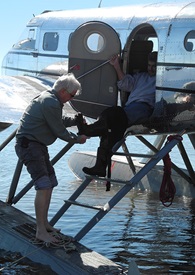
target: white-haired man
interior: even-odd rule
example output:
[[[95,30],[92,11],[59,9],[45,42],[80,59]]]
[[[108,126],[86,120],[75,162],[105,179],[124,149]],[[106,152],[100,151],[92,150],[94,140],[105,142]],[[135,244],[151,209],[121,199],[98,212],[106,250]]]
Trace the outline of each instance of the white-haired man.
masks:
[[[68,132],[66,128],[76,125],[76,118],[67,117],[62,115],[63,104],[70,100],[80,92],[81,86],[73,74],[68,74],[58,78],[54,84],[52,89],[43,92],[38,96],[32,100],[22,116],[16,136],[16,143],[15,147],[16,153],[19,158],[26,166],[29,173],[34,182],[36,192],[35,203],[35,210],[37,227],[36,232],[36,238],[45,242],[57,242],[57,239],[49,233],[57,230],[48,223],[48,213],[53,187],[57,186],[58,184],[54,169],[50,161],[47,146],[53,144],[57,138],[59,138],[67,142],[79,143],[82,144],[86,142],[86,135],[80,135],[78,136]]]

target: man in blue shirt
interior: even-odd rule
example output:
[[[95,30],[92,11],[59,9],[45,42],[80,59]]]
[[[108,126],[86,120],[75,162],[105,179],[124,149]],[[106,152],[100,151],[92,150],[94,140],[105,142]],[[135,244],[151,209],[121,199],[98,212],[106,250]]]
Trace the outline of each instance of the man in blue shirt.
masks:
[[[95,136],[100,136],[100,145],[97,151],[97,157],[95,166],[90,168],[84,166],[83,170],[85,173],[90,175],[105,176],[107,166],[111,159],[112,153],[111,151],[113,146],[122,138],[127,127],[137,124],[144,124],[152,114],[154,108],[155,100],[156,67],[157,57],[157,52],[151,52],[148,57],[148,65],[147,72],[137,73],[133,75],[128,74],[124,74],[121,68],[119,56],[117,55],[110,60],[110,64],[115,68],[119,81],[117,83],[119,89],[123,91],[130,92],[130,94],[124,108],[118,106],[109,108],[102,112],[98,120],[94,124],[88,125],[84,125],[81,120],[79,128],[79,133],[84,134],[90,137]]]

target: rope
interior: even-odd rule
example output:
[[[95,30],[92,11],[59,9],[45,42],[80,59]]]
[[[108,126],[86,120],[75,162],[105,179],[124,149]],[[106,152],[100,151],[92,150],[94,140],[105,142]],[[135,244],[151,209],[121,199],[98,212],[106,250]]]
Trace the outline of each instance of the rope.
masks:
[[[108,155],[108,159],[107,163],[108,167],[107,172],[107,178],[110,179],[111,179],[111,174],[113,166],[112,167],[112,163],[111,156],[112,158],[112,153],[109,153]],[[106,183],[106,191],[110,191],[111,185],[111,184],[110,180],[107,180]]]
[[[63,248],[67,253],[72,251],[76,250],[76,246],[73,244],[74,240],[72,237],[66,236],[60,233],[56,232],[55,232],[50,233],[57,239],[57,242],[46,242],[36,239],[32,239],[32,243],[36,245],[43,245],[49,248]]]
[[[171,166],[172,166],[170,157],[168,153],[164,156],[163,160],[164,164],[164,173],[160,189],[160,193],[159,196],[160,200],[164,206],[168,207],[172,204],[176,191],[176,189],[173,181],[171,177]],[[170,135],[167,139],[167,140],[166,144],[172,140],[175,139],[182,140],[182,137],[179,135],[173,135],[175,136]]]
[[[6,269],[10,268],[11,267],[23,259],[36,252],[44,247],[44,245],[42,245],[42,246],[34,250],[29,253],[28,253],[24,256],[21,257],[10,264],[5,266],[6,267],[1,268],[0,271],[1,272]]]
[[[10,268],[17,263],[23,259],[34,253],[35,253],[45,247],[50,248],[62,248],[68,253],[76,250],[76,246],[73,244],[74,240],[73,238],[68,236],[64,236],[63,234],[55,232],[52,232],[52,234],[58,241],[57,243],[51,242],[45,242],[34,238],[29,241],[35,245],[39,245],[41,246],[35,249],[23,256],[16,260],[10,264],[2,268],[0,268],[0,272],[1,272],[6,269]]]

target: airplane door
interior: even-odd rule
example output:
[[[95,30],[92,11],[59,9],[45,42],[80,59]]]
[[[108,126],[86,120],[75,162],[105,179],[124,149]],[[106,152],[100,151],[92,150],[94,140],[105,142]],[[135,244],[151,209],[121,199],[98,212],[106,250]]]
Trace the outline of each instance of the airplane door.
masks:
[[[117,76],[115,70],[112,65],[109,64],[109,58],[113,55],[119,53],[120,55],[121,45],[120,40],[118,35],[114,29],[108,25],[102,22],[87,22],[76,29],[71,35],[69,39],[69,72],[72,72],[79,80],[82,86],[82,93],[71,101],[73,108],[87,116],[93,118],[97,118],[103,110],[110,106],[114,106],[117,105],[118,93],[116,82],[117,82]]]

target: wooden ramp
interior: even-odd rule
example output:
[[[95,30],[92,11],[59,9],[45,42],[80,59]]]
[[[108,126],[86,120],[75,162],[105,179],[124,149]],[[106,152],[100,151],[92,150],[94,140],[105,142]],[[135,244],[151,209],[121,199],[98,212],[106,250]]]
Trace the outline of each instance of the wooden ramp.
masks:
[[[34,242],[35,238],[35,219],[21,211],[1,201],[0,202],[0,248],[9,251],[16,252],[20,252],[22,256],[25,256],[35,262],[50,266],[53,271],[60,275],[69,274],[80,274],[78,275],[87,274],[124,274],[127,272],[121,267],[103,256],[89,249],[76,241],[72,242],[73,250],[67,251],[62,247],[47,247],[43,244],[38,244]],[[64,238],[68,237],[62,234]]]

